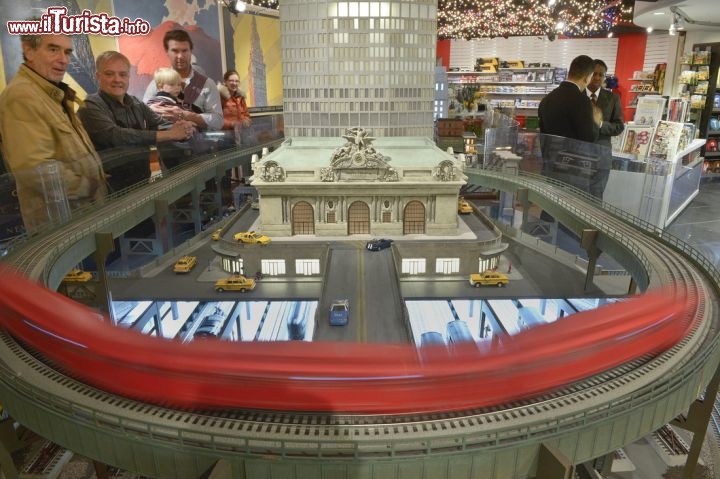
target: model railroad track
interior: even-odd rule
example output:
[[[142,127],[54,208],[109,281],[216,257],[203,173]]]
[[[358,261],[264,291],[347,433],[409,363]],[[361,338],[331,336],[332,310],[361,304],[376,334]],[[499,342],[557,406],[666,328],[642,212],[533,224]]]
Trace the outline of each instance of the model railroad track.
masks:
[[[151,405],[106,393],[67,377],[33,355],[5,333],[0,333],[0,379],[27,396],[51,404],[54,413],[72,418],[74,423],[145,441],[182,448],[188,446],[212,451],[219,456],[237,454],[256,456],[359,458],[399,456],[423,456],[436,452],[467,450],[499,446],[509,447],[529,441],[528,430],[533,429],[535,437],[554,436],[565,429],[572,430],[606,420],[630,407],[639,407],[631,396],[651,397],[654,391],[670,390],[694,372],[715,350],[717,325],[707,319],[715,316],[716,292],[703,275],[677,250],[641,232],[617,216],[587,205],[579,209],[576,197],[540,179],[529,177],[509,178],[546,195],[594,227],[628,245],[639,257],[651,274],[651,285],[684,284],[694,296],[695,314],[692,332],[676,346],[656,357],[644,357],[541,396],[480,410],[414,415],[366,415],[302,414],[274,411],[185,411]],[[139,204],[139,191],[32,242],[10,258],[18,269],[29,272],[46,271],[53,259],[77,239],[76,231],[88,235],[111,222],[113,213]],[[148,201],[175,182],[191,181],[197,173],[198,164],[143,189],[143,201]]]
[[[282,142],[278,140],[257,147],[227,150],[219,153],[204,156],[195,161],[186,163],[177,167],[161,179],[148,184],[136,185],[111,196],[103,203],[96,204],[73,212],[71,220],[43,234],[9,246],[12,257],[11,263],[14,268],[46,283],[48,270],[53,267],[55,259],[72,245],[96,232],[106,231],[108,227],[132,210],[164,196],[177,187],[192,183],[196,178],[218,170],[235,158],[252,154],[262,147],[276,147]]]

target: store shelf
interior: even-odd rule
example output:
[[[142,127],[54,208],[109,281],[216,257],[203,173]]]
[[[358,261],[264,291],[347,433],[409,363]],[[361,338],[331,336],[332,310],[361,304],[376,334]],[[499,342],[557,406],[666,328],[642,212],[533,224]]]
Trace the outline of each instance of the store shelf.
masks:
[[[504,68],[502,67],[497,69],[500,71],[545,71],[550,70],[555,68],[553,67],[514,67]]]
[[[720,159],[720,152],[710,152],[706,151],[704,155],[706,159],[706,160],[715,159]]]
[[[514,96],[523,95],[545,95],[549,92],[546,91],[542,92],[501,92],[483,91],[478,92],[481,93],[489,95],[510,95]]]

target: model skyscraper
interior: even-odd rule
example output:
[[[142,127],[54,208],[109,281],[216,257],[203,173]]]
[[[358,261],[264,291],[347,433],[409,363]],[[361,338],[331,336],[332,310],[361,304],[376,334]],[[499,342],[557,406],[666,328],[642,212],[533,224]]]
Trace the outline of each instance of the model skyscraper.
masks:
[[[435,0],[356,1],[350,2],[319,0],[281,0],[280,13],[283,65],[283,98],[285,133],[286,137],[339,137],[350,127],[359,126],[369,129],[375,137],[400,136],[415,136],[432,137],[436,46],[437,4]]]

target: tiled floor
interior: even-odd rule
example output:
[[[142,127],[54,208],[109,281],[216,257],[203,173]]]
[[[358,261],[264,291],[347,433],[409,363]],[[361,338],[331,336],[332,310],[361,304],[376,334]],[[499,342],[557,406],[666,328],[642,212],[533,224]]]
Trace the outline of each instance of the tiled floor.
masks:
[[[716,267],[720,265],[720,181],[701,182],[699,194],[666,230],[670,233],[692,246],[707,257]]]

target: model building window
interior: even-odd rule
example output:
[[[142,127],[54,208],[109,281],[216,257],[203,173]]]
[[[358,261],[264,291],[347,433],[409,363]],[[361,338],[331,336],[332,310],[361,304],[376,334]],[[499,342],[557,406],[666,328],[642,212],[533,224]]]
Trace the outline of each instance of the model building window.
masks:
[[[333,212],[327,212],[326,215],[326,223],[336,223],[336,214],[333,210]]]
[[[491,270],[497,268],[498,264],[498,257],[495,257],[486,259],[480,258],[479,261],[479,267],[478,271],[482,272],[484,271]]]
[[[222,263],[223,270],[233,274],[244,274],[243,267],[243,259],[235,259],[223,258]]]
[[[403,274],[416,275],[424,274],[426,267],[426,260],[423,258],[414,259],[410,258],[402,259],[402,266],[401,266]]]
[[[451,274],[459,272],[459,258],[436,258],[436,273],[441,274]]]
[[[314,234],[314,220],[313,209],[311,205],[304,201],[300,201],[294,205],[292,209],[292,235],[310,235]]]
[[[320,274],[320,264],[319,260],[315,259],[296,259],[295,263],[296,275],[315,275]]]
[[[404,207],[404,217],[403,234],[425,234],[425,207],[420,201],[411,201]]]
[[[286,273],[285,260],[261,260],[261,271],[263,275],[272,276],[285,275]]]
[[[382,214],[382,222],[385,223],[390,223],[392,218],[391,212],[389,211],[383,211]]]

